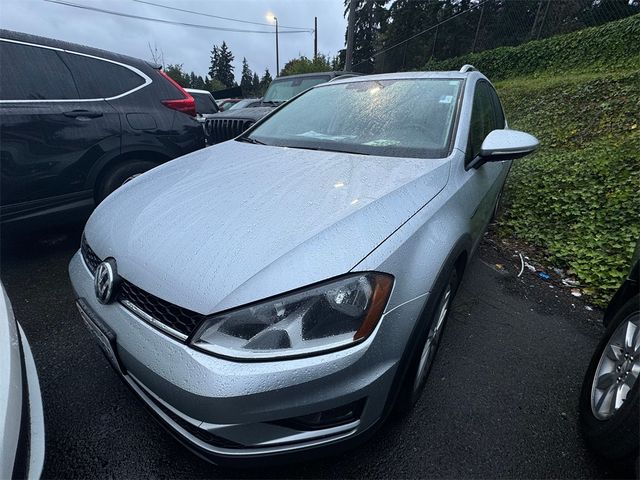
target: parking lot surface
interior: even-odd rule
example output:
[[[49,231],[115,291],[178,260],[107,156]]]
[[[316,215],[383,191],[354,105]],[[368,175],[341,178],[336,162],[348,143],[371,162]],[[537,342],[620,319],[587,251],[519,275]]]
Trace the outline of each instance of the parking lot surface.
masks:
[[[115,374],[82,323],[76,311],[67,272],[68,260],[79,246],[79,229],[3,242],[0,274],[13,304],[15,314],[29,338],[39,371],[45,410],[47,451],[44,478],[148,477],[195,478],[211,477],[366,478],[454,477],[459,478],[599,478],[612,476],[609,467],[591,456],[579,434],[577,412],[578,392],[587,363],[602,331],[598,311],[588,311],[580,301],[527,272],[518,280],[513,260],[485,242],[468,269],[454,305],[438,356],[421,400],[409,416],[390,420],[366,445],[337,457],[289,466],[257,470],[229,470],[210,465],[183,448],[157,424]]]

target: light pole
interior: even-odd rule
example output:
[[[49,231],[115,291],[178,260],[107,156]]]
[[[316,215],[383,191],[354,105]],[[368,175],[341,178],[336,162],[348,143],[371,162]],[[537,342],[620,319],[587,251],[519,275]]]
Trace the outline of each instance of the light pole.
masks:
[[[277,17],[274,16],[275,26],[275,31],[276,31],[275,35],[276,51],[276,73],[275,77],[279,76],[279,56],[278,35],[278,21]]]
[[[275,35],[276,57],[276,72],[275,77],[277,77],[279,73],[279,47],[278,40],[279,42],[278,35],[278,20],[276,16],[270,13],[268,14],[267,15],[267,19],[275,22]]]

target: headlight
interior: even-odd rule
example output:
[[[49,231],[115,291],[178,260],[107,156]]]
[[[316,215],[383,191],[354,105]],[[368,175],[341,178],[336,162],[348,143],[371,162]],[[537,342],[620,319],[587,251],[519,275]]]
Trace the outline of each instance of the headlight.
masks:
[[[213,316],[205,321],[195,334],[191,343],[194,347],[227,357],[247,359],[279,358],[311,354],[343,347],[363,340],[374,330],[384,310],[393,285],[393,277],[386,274],[368,272],[346,276]]]

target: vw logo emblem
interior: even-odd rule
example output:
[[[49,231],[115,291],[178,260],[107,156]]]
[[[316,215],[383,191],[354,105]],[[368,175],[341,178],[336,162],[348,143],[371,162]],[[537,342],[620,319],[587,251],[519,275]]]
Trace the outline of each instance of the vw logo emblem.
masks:
[[[95,294],[99,302],[106,305],[112,301],[116,290],[117,277],[116,264],[114,259],[110,258],[100,263],[96,268],[94,280],[94,286]]]

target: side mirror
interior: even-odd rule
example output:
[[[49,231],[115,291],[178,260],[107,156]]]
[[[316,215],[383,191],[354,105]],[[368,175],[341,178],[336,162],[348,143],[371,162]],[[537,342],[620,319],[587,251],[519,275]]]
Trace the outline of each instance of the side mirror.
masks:
[[[484,163],[495,161],[513,160],[527,155],[537,149],[539,145],[538,139],[532,135],[521,131],[505,129],[498,129],[490,132],[482,143],[479,155],[472,161],[469,167],[478,167]]]

